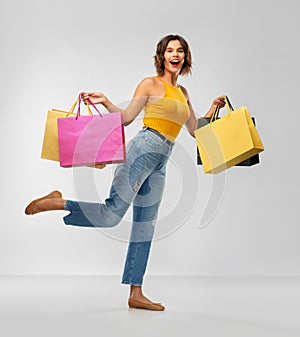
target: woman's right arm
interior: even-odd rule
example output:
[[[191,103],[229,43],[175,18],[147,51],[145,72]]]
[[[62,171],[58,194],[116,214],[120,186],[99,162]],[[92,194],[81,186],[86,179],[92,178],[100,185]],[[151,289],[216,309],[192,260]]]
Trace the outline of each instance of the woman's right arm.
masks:
[[[151,78],[145,78],[140,82],[135,91],[133,97],[126,109],[122,109],[114,105],[103,93],[99,92],[82,92],[82,98],[85,102],[88,98],[95,104],[102,104],[110,113],[119,112],[123,114],[124,125],[129,125],[138,115],[142,110],[146,104],[150,95],[151,89],[153,82]]]

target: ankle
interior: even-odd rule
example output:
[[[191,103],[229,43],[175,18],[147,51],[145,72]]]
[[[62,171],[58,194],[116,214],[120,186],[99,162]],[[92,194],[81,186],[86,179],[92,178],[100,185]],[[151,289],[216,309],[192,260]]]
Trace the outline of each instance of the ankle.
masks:
[[[137,286],[131,285],[130,290],[130,297],[139,297],[143,296],[142,289],[142,287],[141,286]]]

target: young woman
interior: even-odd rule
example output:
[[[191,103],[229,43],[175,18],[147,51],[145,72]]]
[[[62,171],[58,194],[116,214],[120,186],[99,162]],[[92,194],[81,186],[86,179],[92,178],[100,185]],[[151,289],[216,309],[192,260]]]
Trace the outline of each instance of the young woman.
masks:
[[[110,227],[115,226],[119,223],[131,204],[133,204],[133,219],[127,255],[122,279],[122,283],[130,285],[129,307],[160,311],[166,309],[162,304],[153,302],[144,295],[142,290],[143,278],[145,273],[159,207],[163,193],[166,171],[166,166],[177,136],[184,124],[192,137],[197,126],[197,120],[187,90],[177,83],[179,75],[191,74],[192,60],[191,54],[188,44],[185,39],[178,35],[169,35],[162,38],[157,45],[155,60],[156,76],[143,79],[136,88],[133,98],[127,108],[123,110],[115,106],[102,92],[85,92],[81,94],[84,101],[90,100],[95,104],[101,104],[111,113],[120,111],[123,115],[125,125],[130,124],[143,109],[144,111],[143,127],[127,146],[127,158],[126,163],[117,165],[109,196],[103,204],[68,200],[63,199],[61,191],[54,191],[47,195],[31,201],[25,210],[25,214],[34,214],[52,210],[66,210],[71,212],[63,218],[66,225],[90,227]],[[216,106],[224,107],[225,103],[223,95],[213,100],[211,107],[205,116],[211,116]]]

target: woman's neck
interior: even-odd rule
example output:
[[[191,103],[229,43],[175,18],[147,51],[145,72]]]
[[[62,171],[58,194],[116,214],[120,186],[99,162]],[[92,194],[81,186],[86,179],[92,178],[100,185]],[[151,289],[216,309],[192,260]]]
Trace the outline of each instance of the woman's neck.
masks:
[[[175,87],[179,86],[178,85],[177,82],[178,76],[177,74],[164,73],[160,78],[167,83]]]

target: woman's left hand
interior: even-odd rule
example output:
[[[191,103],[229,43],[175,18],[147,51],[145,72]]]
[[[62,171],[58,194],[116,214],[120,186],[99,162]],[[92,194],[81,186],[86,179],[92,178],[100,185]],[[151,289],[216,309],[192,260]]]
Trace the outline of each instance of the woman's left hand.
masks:
[[[219,96],[214,99],[211,106],[209,110],[205,115],[204,117],[209,117],[210,119],[214,113],[217,106],[220,108],[222,108],[226,105],[225,96]]]
[[[219,106],[217,107],[222,108],[224,107],[226,103],[225,98],[225,96],[220,96],[218,97],[213,100],[212,107],[214,107]]]

